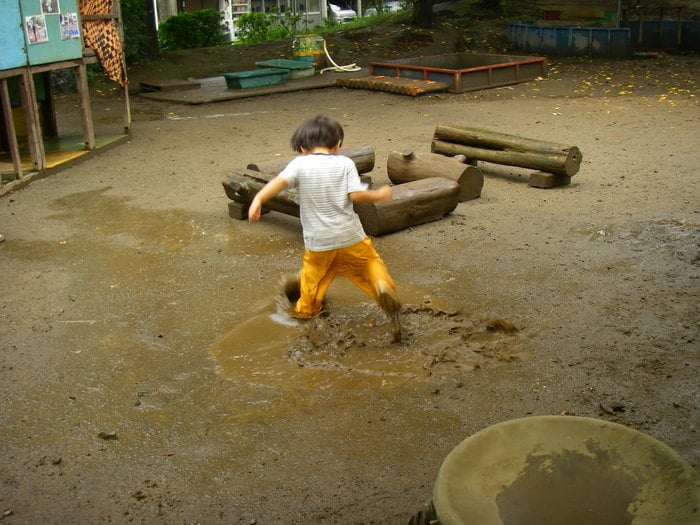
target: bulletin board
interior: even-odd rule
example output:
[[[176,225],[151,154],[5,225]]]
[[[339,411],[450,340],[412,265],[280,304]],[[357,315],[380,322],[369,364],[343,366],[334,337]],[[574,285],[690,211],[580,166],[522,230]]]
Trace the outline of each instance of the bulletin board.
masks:
[[[3,52],[0,61],[0,70],[29,65],[37,65],[82,58],[82,44],[79,14],[77,0],[2,0],[3,15],[0,21],[0,42]]]
[[[0,70],[3,70],[26,66],[28,63],[24,33],[21,29],[22,27],[22,18],[19,3],[15,0],[0,0],[2,7],[2,16],[0,16],[0,51]]]

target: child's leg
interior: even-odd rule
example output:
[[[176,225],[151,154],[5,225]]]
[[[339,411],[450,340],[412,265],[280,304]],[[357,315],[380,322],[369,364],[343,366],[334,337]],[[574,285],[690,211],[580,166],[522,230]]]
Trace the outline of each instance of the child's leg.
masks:
[[[396,287],[382,259],[373,247],[370,239],[367,238],[361,242],[339,251],[338,274],[345,276],[361,289],[373,297],[394,325],[394,340],[399,341],[401,337],[399,314],[400,316],[401,304],[396,293]]]
[[[395,293],[396,289],[395,284],[383,261],[372,245],[371,240],[368,238],[352,246],[339,250],[339,257],[337,274],[344,276],[377,301],[380,290],[380,283],[384,283],[381,287],[383,291],[390,291]]]
[[[332,281],[337,274],[335,263],[337,251],[333,250],[321,252],[315,252],[305,249],[300,279],[300,297],[295,306],[295,316],[301,318],[311,318],[320,312],[326,292]]]

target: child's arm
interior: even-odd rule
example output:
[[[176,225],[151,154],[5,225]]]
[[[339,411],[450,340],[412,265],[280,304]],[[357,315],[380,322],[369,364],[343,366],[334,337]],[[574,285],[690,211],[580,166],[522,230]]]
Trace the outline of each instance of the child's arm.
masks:
[[[391,187],[387,185],[388,186],[383,186],[377,189],[360,191],[357,191],[349,193],[349,197],[353,203],[371,203],[381,201],[390,200],[392,196],[392,191]]]
[[[262,207],[264,203],[277,195],[287,187],[287,181],[280,177],[275,177],[266,184],[254,197],[249,207],[248,214],[249,221],[258,221],[261,215]]]

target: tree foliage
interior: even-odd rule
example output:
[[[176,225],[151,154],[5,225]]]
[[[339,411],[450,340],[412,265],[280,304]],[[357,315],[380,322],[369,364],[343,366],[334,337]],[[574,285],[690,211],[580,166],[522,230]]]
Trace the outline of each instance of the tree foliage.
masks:
[[[286,11],[281,16],[274,10],[270,13],[255,12],[242,15],[237,20],[237,37],[243,44],[251,44],[283,39],[295,35],[302,20],[302,15],[296,14]]]
[[[143,0],[121,0],[121,8],[124,36],[124,52],[127,63],[136,63],[148,57],[150,47],[149,42],[154,35],[149,34],[146,21],[148,14],[144,4]]]
[[[187,12],[172,16],[159,25],[158,35],[161,49],[166,50],[189,49],[218,46],[226,43],[222,30],[220,13],[213,9],[203,9],[198,11]]]

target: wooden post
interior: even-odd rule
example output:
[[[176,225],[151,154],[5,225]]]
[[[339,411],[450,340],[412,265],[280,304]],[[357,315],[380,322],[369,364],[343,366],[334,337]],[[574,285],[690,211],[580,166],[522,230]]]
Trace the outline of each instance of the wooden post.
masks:
[[[4,122],[7,135],[7,139],[15,174],[20,180],[23,176],[21,162],[21,158],[16,133],[12,111],[11,102],[7,80],[5,77],[0,80],[0,98],[2,105],[2,110],[4,117]]]
[[[395,184],[401,184],[417,180],[434,177],[442,177],[459,183],[461,189],[459,198],[460,202],[476,199],[481,195],[484,180],[483,173],[476,167],[463,164],[461,160],[434,153],[422,154],[416,153],[411,150],[405,150],[400,152],[394,151],[389,156],[387,164],[388,178]]]
[[[31,70],[28,66],[24,71],[20,78],[20,92],[26,120],[27,136],[30,153],[32,160],[33,169],[42,172],[46,169],[46,164],[45,151],[42,137],[42,133],[37,102],[35,96],[36,91]]]
[[[126,60],[124,51],[125,45],[125,41],[123,27],[123,21],[120,0],[113,0],[112,12],[114,17],[114,21],[117,25],[118,31],[122,46],[121,61],[126,75]],[[124,86],[120,86],[121,90],[123,109],[123,114],[124,134],[130,134],[131,123],[130,104],[128,85],[128,81]]]
[[[95,138],[90,99],[86,67],[84,61],[80,61],[78,65],[74,68],[80,104],[84,143],[86,151],[95,149]]]

